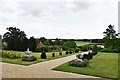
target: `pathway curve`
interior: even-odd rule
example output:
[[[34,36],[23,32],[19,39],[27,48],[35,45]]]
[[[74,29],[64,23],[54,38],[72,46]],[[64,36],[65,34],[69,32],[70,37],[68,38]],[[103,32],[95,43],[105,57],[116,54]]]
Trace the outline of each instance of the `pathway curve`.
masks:
[[[55,67],[65,63],[72,60],[76,58],[76,57],[77,56],[73,55],[71,56],[70,56],[62,58],[52,60],[48,61],[42,62],[28,66],[19,65],[6,63],[1,63],[2,65],[2,77],[5,78],[100,78],[98,77],[88,76],[79,74],[64,72],[51,70],[52,68],[56,68]]]

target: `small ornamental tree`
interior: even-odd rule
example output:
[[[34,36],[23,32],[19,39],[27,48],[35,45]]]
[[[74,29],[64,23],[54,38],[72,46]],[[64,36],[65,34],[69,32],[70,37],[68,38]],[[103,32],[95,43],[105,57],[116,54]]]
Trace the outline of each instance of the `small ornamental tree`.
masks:
[[[42,52],[41,57],[41,59],[46,59],[47,57],[46,58],[46,53],[44,52]]]

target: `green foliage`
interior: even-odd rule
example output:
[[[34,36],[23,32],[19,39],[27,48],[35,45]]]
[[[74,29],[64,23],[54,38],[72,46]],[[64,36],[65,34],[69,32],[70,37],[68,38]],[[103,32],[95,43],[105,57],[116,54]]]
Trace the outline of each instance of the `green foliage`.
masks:
[[[52,53],[52,57],[55,57],[55,53]]]
[[[36,49],[36,39],[34,37],[30,37],[30,39],[28,41],[28,46],[31,51],[35,51]]]
[[[22,61],[28,61],[28,62],[32,61],[36,61],[38,59],[34,56],[27,55],[22,57]]]
[[[62,52],[59,52],[60,57],[62,54]]]
[[[36,52],[49,52],[50,50],[51,49],[47,46],[39,48],[38,49],[37,47]]]
[[[84,54],[83,60],[84,59],[92,60],[91,59],[93,58],[93,54],[91,53],[87,53],[89,54]]]
[[[108,48],[104,48],[99,51],[101,52],[112,52],[112,50]]]
[[[89,65],[89,61],[86,59],[85,58],[83,62],[82,62],[75,60],[70,61],[69,64],[70,66],[79,67],[85,67]]]
[[[67,51],[64,53],[68,54],[70,52]]]
[[[115,39],[117,35],[115,30],[114,29],[114,25],[112,25],[110,24],[106,30],[107,31],[102,32],[105,34],[104,37],[105,35],[104,39]]]
[[[16,53],[11,51],[12,52],[2,51],[2,53],[0,53],[2,57],[6,58],[13,59],[21,58],[21,54],[20,53]]]
[[[118,38],[114,39],[108,39],[104,41],[104,44],[105,48],[99,51],[106,52],[115,52],[120,53],[120,39]]]
[[[7,32],[3,35],[3,42],[6,42],[7,44],[8,49],[11,50],[16,50],[21,51],[22,50],[26,50],[27,46],[27,38],[25,33],[23,32],[25,31],[19,31],[21,30],[15,27],[10,27],[6,29],[9,31]]]
[[[72,54],[72,51],[69,51],[69,54]]]
[[[47,57],[46,58],[46,53],[44,52],[42,52],[41,57],[41,59],[46,59]]]
[[[80,48],[75,48],[75,53],[78,53],[80,50]]]
[[[38,40],[44,44],[47,40],[45,37],[42,37]]]
[[[89,45],[83,45],[85,46],[81,46],[80,49],[82,51],[88,51],[89,49]]]
[[[103,32],[105,35],[104,39],[103,37],[104,45],[105,49],[100,50],[102,51],[109,52],[120,52],[120,39],[116,38],[118,34],[117,35],[115,29],[114,31],[114,26],[110,25],[109,25],[105,32]]]
[[[63,47],[63,48],[68,50],[70,48],[76,48],[77,45],[76,44],[74,41],[66,41],[68,42],[64,42]]]
[[[100,49],[96,44],[94,45],[93,46],[92,52],[93,56],[97,55],[97,54]]]

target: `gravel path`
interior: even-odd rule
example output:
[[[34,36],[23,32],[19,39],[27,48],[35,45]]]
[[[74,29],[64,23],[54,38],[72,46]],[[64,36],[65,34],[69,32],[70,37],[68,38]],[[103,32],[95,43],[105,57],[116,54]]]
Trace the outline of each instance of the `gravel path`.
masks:
[[[48,61],[42,62],[28,66],[19,65],[6,63],[1,63],[0,64],[2,64],[2,77],[5,78],[98,78],[100,77],[96,77],[83,75],[72,73],[57,71],[51,70],[52,68],[56,68],[55,67],[65,63],[72,60],[76,58],[76,57],[77,56],[73,55],[71,56],[70,56],[62,58],[52,60]]]

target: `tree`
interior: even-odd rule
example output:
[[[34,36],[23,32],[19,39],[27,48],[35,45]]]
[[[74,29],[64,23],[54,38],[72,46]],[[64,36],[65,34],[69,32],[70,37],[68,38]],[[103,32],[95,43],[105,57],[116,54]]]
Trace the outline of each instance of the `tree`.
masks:
[[[8,49],[11,50],[25,50],[27,47],[27,38],[25,33],[23,32],[25,31],[19,31],[21,30],[15,27],[11,27],[7,28],[8,32],[6,32],[3,36],[3,42],[6,42],[7,44]],[[24,43],[24,41],[25,41],[25,42]]]
[[[36,49],[36,40],[33,36],[32,37],[31,36],[29,40],[28,47],[31,49],[29,50],[35,51]]]
[[[38,40],[43,43],[48,40],[44,37],[42,37]]]
[[[103,38],[108,39],[112,39],[116,38],[118,34],[116,34],[116,31],[114,29],[114,25],[112,25],[110,24],[106,30],[106,31],[102,33],[106,34],[104,35],[105,37]]]
[[[66,41],[68,42],[64,42],[63,47],[63,48],[68,50],[70,48],[75,48],[77,46],[75,42],[73,41]]]
[[[118,34],[116,34],[116,31],[114,29],[114,25],[112,25],[110,24],[106,30],[106,31],[102,33],[106,35],[104,35],[105,37],[103,39],[104,43],[104,47],[110,49],[112,51],[114,49],[116,49],[117,44],[120,44],[118,43],[117,42],[117,38]]]

